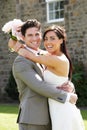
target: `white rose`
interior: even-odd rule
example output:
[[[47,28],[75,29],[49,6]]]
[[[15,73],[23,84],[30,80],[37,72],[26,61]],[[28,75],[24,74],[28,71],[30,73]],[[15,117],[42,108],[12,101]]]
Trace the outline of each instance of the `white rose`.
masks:
[[[21,26],[25,23],[23,22],[19,19],[15,19],[11,21],[10,21],[7,23],[2,27],[2,31],[6,32],[4,33],[8,33],[12,32],[12,36],[15,36],[18,40],[22,40],[22,36],[20,30],[21,30]]]
[[[2,31],[6,32],[4,33],[9,33],[11,30],[13,25],[13,21],[9,21],[9,22],[5,24],[2,28]]]

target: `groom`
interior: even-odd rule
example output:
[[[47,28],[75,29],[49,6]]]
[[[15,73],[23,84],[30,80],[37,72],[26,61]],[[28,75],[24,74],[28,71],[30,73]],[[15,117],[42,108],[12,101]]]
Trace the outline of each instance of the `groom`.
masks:
[[[51,130],[49,113],[48,104],[47,98],[51,98],[62,103],[66,102],[67,100],[73,102],[77,100],[76,97],[76,95],[72,93],[73,94],[68,94],[65,91],[52,87],[52,85],[47,83],[44,81],[43,80],[42,71],[40,65],[28,60],[21,56],[17,56],[13,64],[13,74],[15,78],[18,88],[20,104],[19,109],[18,121],[19,125],[19,130]],[[21,30],[22,34],[23,35],[25,44],[28,50],[29,49],[31,51],[36,54],[41,51],[39,48],[41,41],[41,27],[40,23],[36,20],[29,20],[22,26]],[[11,47],[14,45],[14,41],[10,39],[9,43],[9,47]],[[14,47],[13,47],[14,49],[16,48]]]

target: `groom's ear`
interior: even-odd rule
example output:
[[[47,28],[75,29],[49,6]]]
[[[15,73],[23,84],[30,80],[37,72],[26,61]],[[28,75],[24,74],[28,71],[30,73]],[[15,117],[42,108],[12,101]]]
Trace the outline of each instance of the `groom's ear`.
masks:
[[[25,40],[25,36],[22,35],[23,42]]]

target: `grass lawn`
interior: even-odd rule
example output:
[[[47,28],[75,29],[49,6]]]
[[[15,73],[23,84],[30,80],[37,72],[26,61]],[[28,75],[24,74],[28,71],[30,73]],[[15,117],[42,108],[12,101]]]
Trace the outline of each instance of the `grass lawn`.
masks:
[[[18,130],[18,124],[16,123],[18,110],[18,105],[1,105],[0,103],[0,130]]]
[[[18,110],[18,105],[8,105],[4,104],[6,105],[0,104],[0,130],[18,130],[18,126],[16,122]],[[87,130],[87,110],[81,110],[82,115],[84,120],[85,127],[86,129],[84,130]]]
[[[85,129],[86,130],[87,130],[87,109],[83,110],[81,110],[82,116],[84,121]]]

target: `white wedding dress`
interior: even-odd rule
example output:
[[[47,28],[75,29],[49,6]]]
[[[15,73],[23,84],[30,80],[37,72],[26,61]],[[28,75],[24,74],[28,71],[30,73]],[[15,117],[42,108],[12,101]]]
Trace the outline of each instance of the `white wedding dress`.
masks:
[[[52,130],[85,130],[84,127],[83,121],[80,111],[76,106],[77,105],[72,104],[67,101],[68,102],[62,103],[58,102],[52,99],[48,99],[49,105],[50,114],[52,123]],[[53,87],[55,87],[59,85],[61,85],[68,80],[68,76],[67,78],[65,77],[58,76],[48,70],[45,70],[43,74],[44,78],[45,81],[53,84]]]

